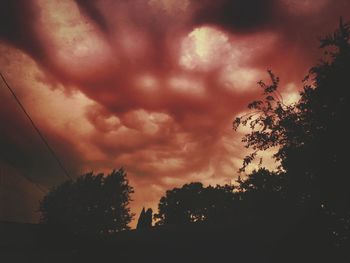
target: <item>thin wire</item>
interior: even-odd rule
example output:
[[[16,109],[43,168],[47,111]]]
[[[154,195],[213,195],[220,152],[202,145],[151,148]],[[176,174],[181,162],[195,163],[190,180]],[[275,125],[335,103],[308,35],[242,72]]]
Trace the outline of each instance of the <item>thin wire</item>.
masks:
[[[18,98],[13,90],[9,85],[1,72],[0,71],[0,75],[7,88],[8,88],[18,104],[26,116],[29,120],[31,124],[35,130],[38,134],[41,139],[44,143],[47,148],[52,155],[55,160],[64,173],[67,178],[72,179],[72,178],[63,164],[60,160],[58,156],[40,131],[29,114],[26,110],[23,105]]]
[[[23,177],[24,178],[29,182],[35,186],[39,191],[46,195],[48,193],[49,189],[47,187],[43,186],[38,183],[34,181],[33,180],[22,173],[18,173],[18,175]],[[1,180],[0,185],[4,185],[4,183],[3,181],[5,177],[4,174],[5,174],[3,170],[4,169],[1,169],[0,174]]]
[[[39,184],[28,177],[24,175],[21,172],[21,175],[31,183],[37,187],[37,189],[41,190],[39,191],[46,195],[48,192],[49,191],[48,188],[45,187]]]

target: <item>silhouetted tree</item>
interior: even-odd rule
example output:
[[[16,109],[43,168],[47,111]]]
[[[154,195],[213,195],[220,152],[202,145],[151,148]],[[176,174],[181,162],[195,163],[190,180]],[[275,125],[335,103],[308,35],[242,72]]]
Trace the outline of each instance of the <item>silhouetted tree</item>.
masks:
[[[120,231],[129,229],[129,224],[133,216],[130,212],[129,203],[131,201],[130,194],[133,193],[133,188],[129,184],[124,169],[114,170],[109,175],[88,173],[74,180],[69,180],[50,191],[43,199],[40,204],[41,222],[53,226],[63,227],[73,233],[81,235],[101,235],[111,234]]]
[[[205,187],[200,183],[192,183],[183,185],[181,188],[175,188],[166,192],[166,195],[161,198],[158,207],[158,213],[154,216],[157,221],[158,219],[157,225],[175,224],[176,225],[183,224],[206,221],[221,221],[226,216],[232,213],[234,205],[235,195],[233,191],[234,187],[229,185],[212,187],[212,186]]]
[[[285,172],[286,184],[286,191],[288,198],[300,204],[308,204],[322,209],[323,213],[333,218],[332,231],[337,236],[344,236],[340,239],[349,239],[350,213],[350,193],[347,189],[350,181],[348,174],[347,160],[349,140],[347,118],[347,112],[349,108],[350,66],[350,24],[344,24],[341,19],[338,31],[320,40],[322,49],[326,49],[324,59],[316,66],[311,69],[309,74],[304,80],[304,88],[300,94],[301,98],[297,103],[290,105],[285,104],[282,97],[278,91],[279,79],[269,70],[271,83],[267,84],[261,81],[259,83],[264,95],[263,99],[252,102],[247,107],[252,111],[246,115],[236,118],[233,128],[237,129],[241,125],[248,126],[253,130],[242,139],[247,148],[254,150],[244,160],[241,172],[253,161],[259,151],[263,151],[273,147],[279,147],[274,157],[277,161],[281,161],[280,172]]]
[[[153,214],[153,210],[151,208],[147,209],[147,210],[145,214],[145,227],[148,228],[152,227]]]
[[[144,223],[145,219],[145,208],[143,207],[141,211],[138,219],[137,226],[137,227],[135,228],[140,229],[144,228],[145,222]]]
[[[239,213],[246,212],[253,209],[255,213],[264,213],[266,217],[274,210],[279,209],[286,205],[286,197],[285,174],[278,172],[272,172],[264,168],[259,169],[254,171],[245,178],[243,180],[240,176],[237,181],[238,185],[238,190],[237,194],[239,197]]]
[[[143,208],[140,214],[137,225],[137,229],[151,228],[152,226],[152,216],[153,212],[151,208],[147,209],[147,211]]]

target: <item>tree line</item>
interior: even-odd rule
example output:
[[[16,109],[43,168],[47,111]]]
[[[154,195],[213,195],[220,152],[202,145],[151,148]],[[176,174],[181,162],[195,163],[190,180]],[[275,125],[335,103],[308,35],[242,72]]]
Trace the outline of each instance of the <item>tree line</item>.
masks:
[[[243,137],[242,141],[251,152],[243,160],[243,164],[239,171],[241,175],[234,185],[205,186],[197,181],[167,191],[158,203],[158,212],[153,215],[151,209],[140,214],[139,228],[147,228],[152,226],[152,216],[156,225],[181,225],[195,223],[230,223],[236,215],[252,212],[268,217],[281,208],[296,211],[316,211],[320,222],[336,246],[348,246],[350,234],[350,199],[348,167],[347,163],[349,148],[348,119],[350,79],[350,24],[341,20],[339,27],[334,33],[320,39],[320,48],[325,51],[322,60],[312,68],[303,81],[303,87],[298,101],[292,104],[286,104],[280,93],[280,80],[272,71],[268,71],[270,79],[269,84],[262,81],[258,83],[263,95],[248,105],[248,114],[236,118],[233,123],[234,130],[246,125],[251,131]],[[64,226],[76,234],[107,235],[129,229],[128,225],[134,216],[129,207],[133,190],[127,179],[125,170],[121,168],[106,175],[89,173],[74,180],[68,181],[54,188],[45,196],[40,205],[41,221],[47,224]],[[263,152],[271,148],[278,149],[273,157],[280,166],[272,172],[264,167],[262,162],[251,174],[244,175],[247,167]]]

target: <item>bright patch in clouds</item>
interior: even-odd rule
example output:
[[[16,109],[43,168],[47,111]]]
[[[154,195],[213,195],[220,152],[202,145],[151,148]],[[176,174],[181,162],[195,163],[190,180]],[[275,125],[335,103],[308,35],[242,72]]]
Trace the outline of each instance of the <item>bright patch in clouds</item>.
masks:
[[[288,83],[281,94],[283,98],[283,102],[288,105],[290,105],[298,102],[300,98],[300,92],[298,89],[297,85],[294,83]]]
[[[159,87],[159,82],[157,78],[151,75],[147,74],[136,77],[135,84],[138,87],[142,90],[145,91],[156,92]]]
[[[186,69],[193,70],[204,70],[204,71],[213,69],[221,65],[229,59],[231,59],[238,55],[238,51],[233,49],[228,36],[224,33],[214,28],[205,26],[198,28],[194,29],[182,42],[182,50],[179,63]]]
[[[221,78],[222,85],[229,90],[238,92],[251,91],[255,90],[257,87],[257,82],[264,76],[264,72],[258,69],[254,69],[237,67],[229,66],[222,71]]]
[[[170,88],[176,92],[182,93],[185,94],[189,94],[199,96],[204,95],[205,90],[204,85],[201,80],[189,79],[191,78],[186,77],[182,77],[178,76],[180,77],[174,77],[170,78],[169,83]]]

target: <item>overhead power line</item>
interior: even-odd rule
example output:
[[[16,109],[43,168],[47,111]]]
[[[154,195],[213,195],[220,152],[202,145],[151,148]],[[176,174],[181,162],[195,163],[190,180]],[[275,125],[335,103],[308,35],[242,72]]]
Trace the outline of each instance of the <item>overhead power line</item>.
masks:
[[[48,188],[43,186],[36,182],[30,179],[29,177],[25,176],[24,176],[29,182],[36,186],[37,189],[42,193],[46,195],[48,192]]]
[[[29,120],[34,129],[37,133],[51,154],[63,172],[65,176],[69,179],[72,179],[72,177],[68,172],[61,161],[58,156],[43,135],[28,113],[19,99],[16,95],[14,91],[10,86],[4,77],[2,73],[0,73],[0,75],[5,85],[9,90],[20,107],[26,116]]]
[[[26,180],[37,188],[41,193],[46,195],[48,193],[49,189],[46,187],[34,181],[30,178],[24,174],[22,173],[18,173],[18,175],[23,177]],[[1,179],[0,185],[3,185],[4,172],[2,168],[0,171],[0,175]]]

